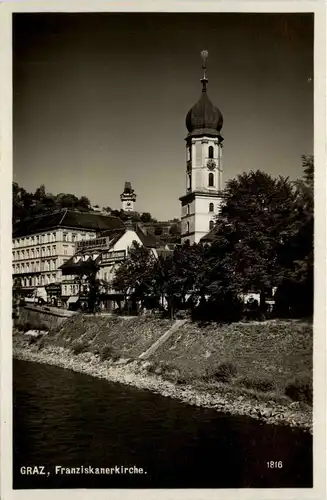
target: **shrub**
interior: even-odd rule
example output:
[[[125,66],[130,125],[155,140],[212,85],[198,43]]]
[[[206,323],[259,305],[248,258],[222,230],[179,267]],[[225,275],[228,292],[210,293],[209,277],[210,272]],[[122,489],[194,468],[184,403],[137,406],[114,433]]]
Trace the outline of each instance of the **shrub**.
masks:
[[[31,323],[27,322],[21,325],[19,325],[19,328],[24,332],[26,332],[33,329],[33,325],[32,327]]]
[[[261,392],[268,392],[273,390],[274,389],[274,385],[272,381],[267,379],[260,379],[249,377],[245,377],[240,380],[241,385],[249,389],[254,389]]]
[[[100,357],[102,361],[106,360],[111,359],[113,354],[112,347],[108,345],[105,345],[100,351]]]
[[[236,375],[237,371],[236,367],[230,362],[224,362],[218,366],[216,371],[213,375],[216,380],[220,382],[224,382],[225,383],[230,381],[232,377]]]
[[[36,329],[40,331],[48,331],[49,329],[49,327],[44,323],[40,323]]]
[[[76,355],[80,354],[86,351],[87,351],[88,347],[89,347],[87,343],[85,342],[75,342],[77,343],[73,344],[72,349],[73,353]]]
[[[40,339],[39,343],[38,344],[38,350],[42,350],[45,346],[46,341],[45,340],[44,336],[43,335]]]
[[[226,295],[221,297],[213,296],[208,301],[204,300],[200,301],[199,305],[192,309],[192,321],[214,321],[226,323],[230,323],[240,321],[243,315],[243,302],[235,295],[228,293]]]
[[[28,343],[28,345],[32,345],[36,344],[36,343],[38,339],[36,336],[29,336]]]
[[[304,377],[301,379],[295,379],[288,384],[285,388],[285,394],[290,398],[295,401],[299,401],[304,402],[312,406],[313,397],[313,393],[312,380],[308,377]]]

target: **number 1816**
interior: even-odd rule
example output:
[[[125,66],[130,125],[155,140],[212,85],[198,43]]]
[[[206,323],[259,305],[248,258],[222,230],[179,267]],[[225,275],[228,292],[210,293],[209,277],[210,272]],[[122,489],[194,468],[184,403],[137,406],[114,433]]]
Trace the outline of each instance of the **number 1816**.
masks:
[[[267,464],[267,468],[282,468],[283,466],[283,462],[281,461],[268,461]]]

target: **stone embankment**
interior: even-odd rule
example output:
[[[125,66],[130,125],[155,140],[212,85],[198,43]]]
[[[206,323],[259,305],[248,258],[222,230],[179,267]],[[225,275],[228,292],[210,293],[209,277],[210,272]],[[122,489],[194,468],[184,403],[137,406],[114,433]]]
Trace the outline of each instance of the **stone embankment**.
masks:
[[[243,415],[258,419],[269,424],[277,424],[301,428],[312,433],[312,417],[308,409],[302,410],[300,403],[292,403],[288,406],[281,405],[273,401],[258,401],[257,397],[245,396],[235,397],[234,393],[200,390],[189,384],[177,385],[154,373],[149,373],[148,368],[151,362],[138,359],[120,359],[115,362],[111,360],[101,360],[99,355],[87,351],[77,355],[69,349],[61,346],[48,344],[41,349],[35,345],[24,345],[20,342],[16,343],[14,339],[13,352],[14,357],[18,359],[53,365],[117,383],[127,384],[136,388],[149,390],[162,396],[175,398],[187,404],[209,408],[231,415]]]

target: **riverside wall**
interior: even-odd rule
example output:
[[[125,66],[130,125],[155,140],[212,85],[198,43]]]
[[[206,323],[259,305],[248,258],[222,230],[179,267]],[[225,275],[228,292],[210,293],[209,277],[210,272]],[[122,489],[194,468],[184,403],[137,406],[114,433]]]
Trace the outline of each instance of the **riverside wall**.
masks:
[[[14,322],[14,326],[17,327],[28,326],[32,329],[52,330],[56,328],[69,318],[73,316],[75,313],[70,311],[66,311],[52,308],[45,308],[41,306],[37,306],[27,305],[28,306],[20,307],[19,316]]]

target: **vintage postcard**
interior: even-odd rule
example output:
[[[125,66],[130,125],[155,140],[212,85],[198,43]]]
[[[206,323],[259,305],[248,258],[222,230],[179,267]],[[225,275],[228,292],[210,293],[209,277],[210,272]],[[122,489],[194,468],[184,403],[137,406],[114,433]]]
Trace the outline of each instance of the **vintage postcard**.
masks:
[[[325,329],[326,236],[325,205],[326,79],[325,2],[185,2],[128,4],[91,2],[6,2],[2,4],[3,68],[1,139],[2,143],[2,264],[1,277],[2,333],[2,499],[28,498],[174,498],[324,499],[326,470]]]

